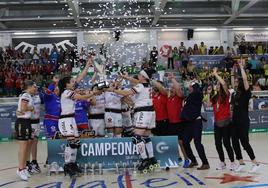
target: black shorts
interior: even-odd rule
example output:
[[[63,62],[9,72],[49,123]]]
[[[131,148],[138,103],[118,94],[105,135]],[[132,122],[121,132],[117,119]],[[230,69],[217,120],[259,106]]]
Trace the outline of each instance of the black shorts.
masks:
[[[19,140],[26,141],[32,139],[32,132],[31,121],[30,119],[26,119],[18,118],[15,123],[15,127],[16,139]]]
[[[156,136],[165,136],[167,134],[167,130],[166,132],[168,124],[168,120],[163,120],[161,121],[156,121],[156,126],[153,130],[152,128],[152,133]]]
[[[178,136],[178,139],[181,140],[182,140],[183,136],[184,127],[183,122],[179,122],[181,123],[169,123],[167,130],[167,134],[165,135],[172,136]]]

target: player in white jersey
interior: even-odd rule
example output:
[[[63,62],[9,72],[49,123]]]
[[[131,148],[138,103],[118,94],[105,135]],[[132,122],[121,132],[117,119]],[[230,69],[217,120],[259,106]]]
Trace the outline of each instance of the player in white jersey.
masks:
[[[121,137],[122,130],[122,106],[121,102],[122,96],[115,93],[107,90],[104,94],[105,98],[105,125],[108,132],[109,134],[110,132],[111,136],[117,137]],[[111,84],[111,87],[115,89],[119,89],[120,85],[120,81],[116,81]]]
[[[67,138],[67,144],[65,148],[64,154],[65,158],[64,172],[70,175],[70,177],[82,172],[77,165],[76,162],[77,149],[80,148],[80,142],[77,138],[79,137],[76,122],[74,117],[75,113],[75,100],[86,100],[90,98],[94,95],[94,92],[83,95],[75,92],[75,88],[78,83],[86,76],[87,72],[93,61],[91,57],[90,57],[84,69],[78,77],[74,79],[69,76],[63,78],[59,81],[58,85],[60,93],[61,109],[61,115],[58,124],[59,129],[62,135]]]
[[[41,103],[41,99],[38,90],[37,86],[35,89],[35,93],[36,94],[32,95],[33,103],[34,110],[31,117],[32,138],[33,139],[29,141],[29,151],[26,164],[28,168],[28,172],[31,174],[36,173],[40,173],[41,171],[37,161],[37,150],[38,140],[40,132],[40,119]],[[30,155],[32,155],[32,160],[30,163]]]
[[[29,80],[28,80],[24,82],[24,92],[20,95],[18,105],[17,114],[17,118],[15,124],[16,139],[18,140],[19,147],[18,156],[18,160],[19,164],[17,172],[17,175],[23,180],[27,180],[30,176],[26,168],[26,164],[28,149],[28,142],[31,138],[32,131],[31,124],[31,120],[32,112],[34,111],[33,102],[31,95],[35,93],[35,90],[36,86],[34,82]]]
[[[105,100],[104,93],[101,91],[97,90],[97,85],[93,86],[93,92],[96,93],[96,96],[94,96],[90,107],[89,110],[88,117],[89,121],[89,125],[91,126],[93,131],[95,132],[95,136],[98,137],[104,137],[105,135],[105,123],[104,119],[105,107]]]
[[[137,79],[132,78],[122,74],[122,78],[129,80],[135,86],[131,89],[127,90],[121,90],[113,89],[112,91],[120,95],[127,96],[135,95],[134,104],[134,128],[133,143],[137,145],[142,162],[138,169],[141,171],[146,170],[151,166],[156,166],[157,162],[154,156],[153,148],[150,136],[151,135],[151,131],[155,126],[155,114],[152,101],[152,89],[150,85],[150,79],[152,75],[152,70],[142,70],[139,74]]]

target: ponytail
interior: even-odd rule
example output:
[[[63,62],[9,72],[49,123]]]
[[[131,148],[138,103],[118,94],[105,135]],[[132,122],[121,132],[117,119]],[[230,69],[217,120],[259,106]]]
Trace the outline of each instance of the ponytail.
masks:
[[[59,92],[59,96],[61,96],[61,95],[64,91],[66,88],[67,83],[70,83],[71,77],[69,76],[65,76],[67,77],[63,77],[63,78],[59,80],[58,84]]]

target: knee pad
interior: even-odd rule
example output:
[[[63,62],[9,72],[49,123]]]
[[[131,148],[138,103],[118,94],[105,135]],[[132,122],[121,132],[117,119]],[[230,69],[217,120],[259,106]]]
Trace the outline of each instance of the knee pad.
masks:
[[[79,149],[81,145],[81,144],[80,140],[68,140],[68,144],[67,145],[71,147],[69,148],[75,149]]]
[[[145,144],[151,142],[151,138],[147,136],[143,136],[142,139]]]

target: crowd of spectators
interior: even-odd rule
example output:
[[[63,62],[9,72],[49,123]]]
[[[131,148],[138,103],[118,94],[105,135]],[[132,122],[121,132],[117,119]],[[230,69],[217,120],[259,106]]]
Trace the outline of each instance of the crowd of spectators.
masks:
[[[21,50],[16,50],[10,46],[4,50],[0,47],[0,96],[18,96],[21,92],[21,86],[24,80],[28,79],[35,81],[37,85],[41,87],[50,82],[54,74],[70,74],[74,65],[78,58],[74,48],[63,50],[62,48],[58,49],[55,45],[51,50],[48,48],[44,48],[39,50],[35,47],[32,53],[28,50],[24,52]]]
[[[70,74],[74,65],[82,65],[86,62],[87,54],[83,48],[79,54],[74,48],[72,48],[65,50],[58,48],[54,45],[52,49],[47,48],[39,49],[39,50],[35,47],[33,51],[28,50],[24,51],[15,49],[11,47],[7,47],[6,49],[0,48],[0,96],[18,96],[21,92],[21,85],[25,79],[29,79],[33,80],[41,87],[42,87],[51,80],[53,75],[57,74],[61,75],[66,74]],[[204,88],[212,82],[210,76],[212,68],[205,62],[202,67],[196,67],[188,56],[193,55],[225,55],[225,59],[221,62],[220,69],[224,78],[230,81],[230,71],[235,63],[234,57],[240,54],[249,54],[247,58],[247,72],[250,84],[254,90],[260,90],[267,89],[268,65],[264,57],[259,59],[254,55],[256,54],[261,55],[267,53],[268,48],[262,43],[255,43],[257,44],[243,42],[234,46],[233,48],[228,47],[224,50],[223,46],[208,47],[203,41],[199,45],[195,44],[194,46],[187,49],[182,41],[178,47],[171,47],[171,50],[167,59],[167,68],[178,69],[182,75],[186,88],[188,82],[192,79],[198,79],[203,84]],[[155,46],[150,53],[149,63],[144,60],[143,65],[158,66],[158,51]]]

